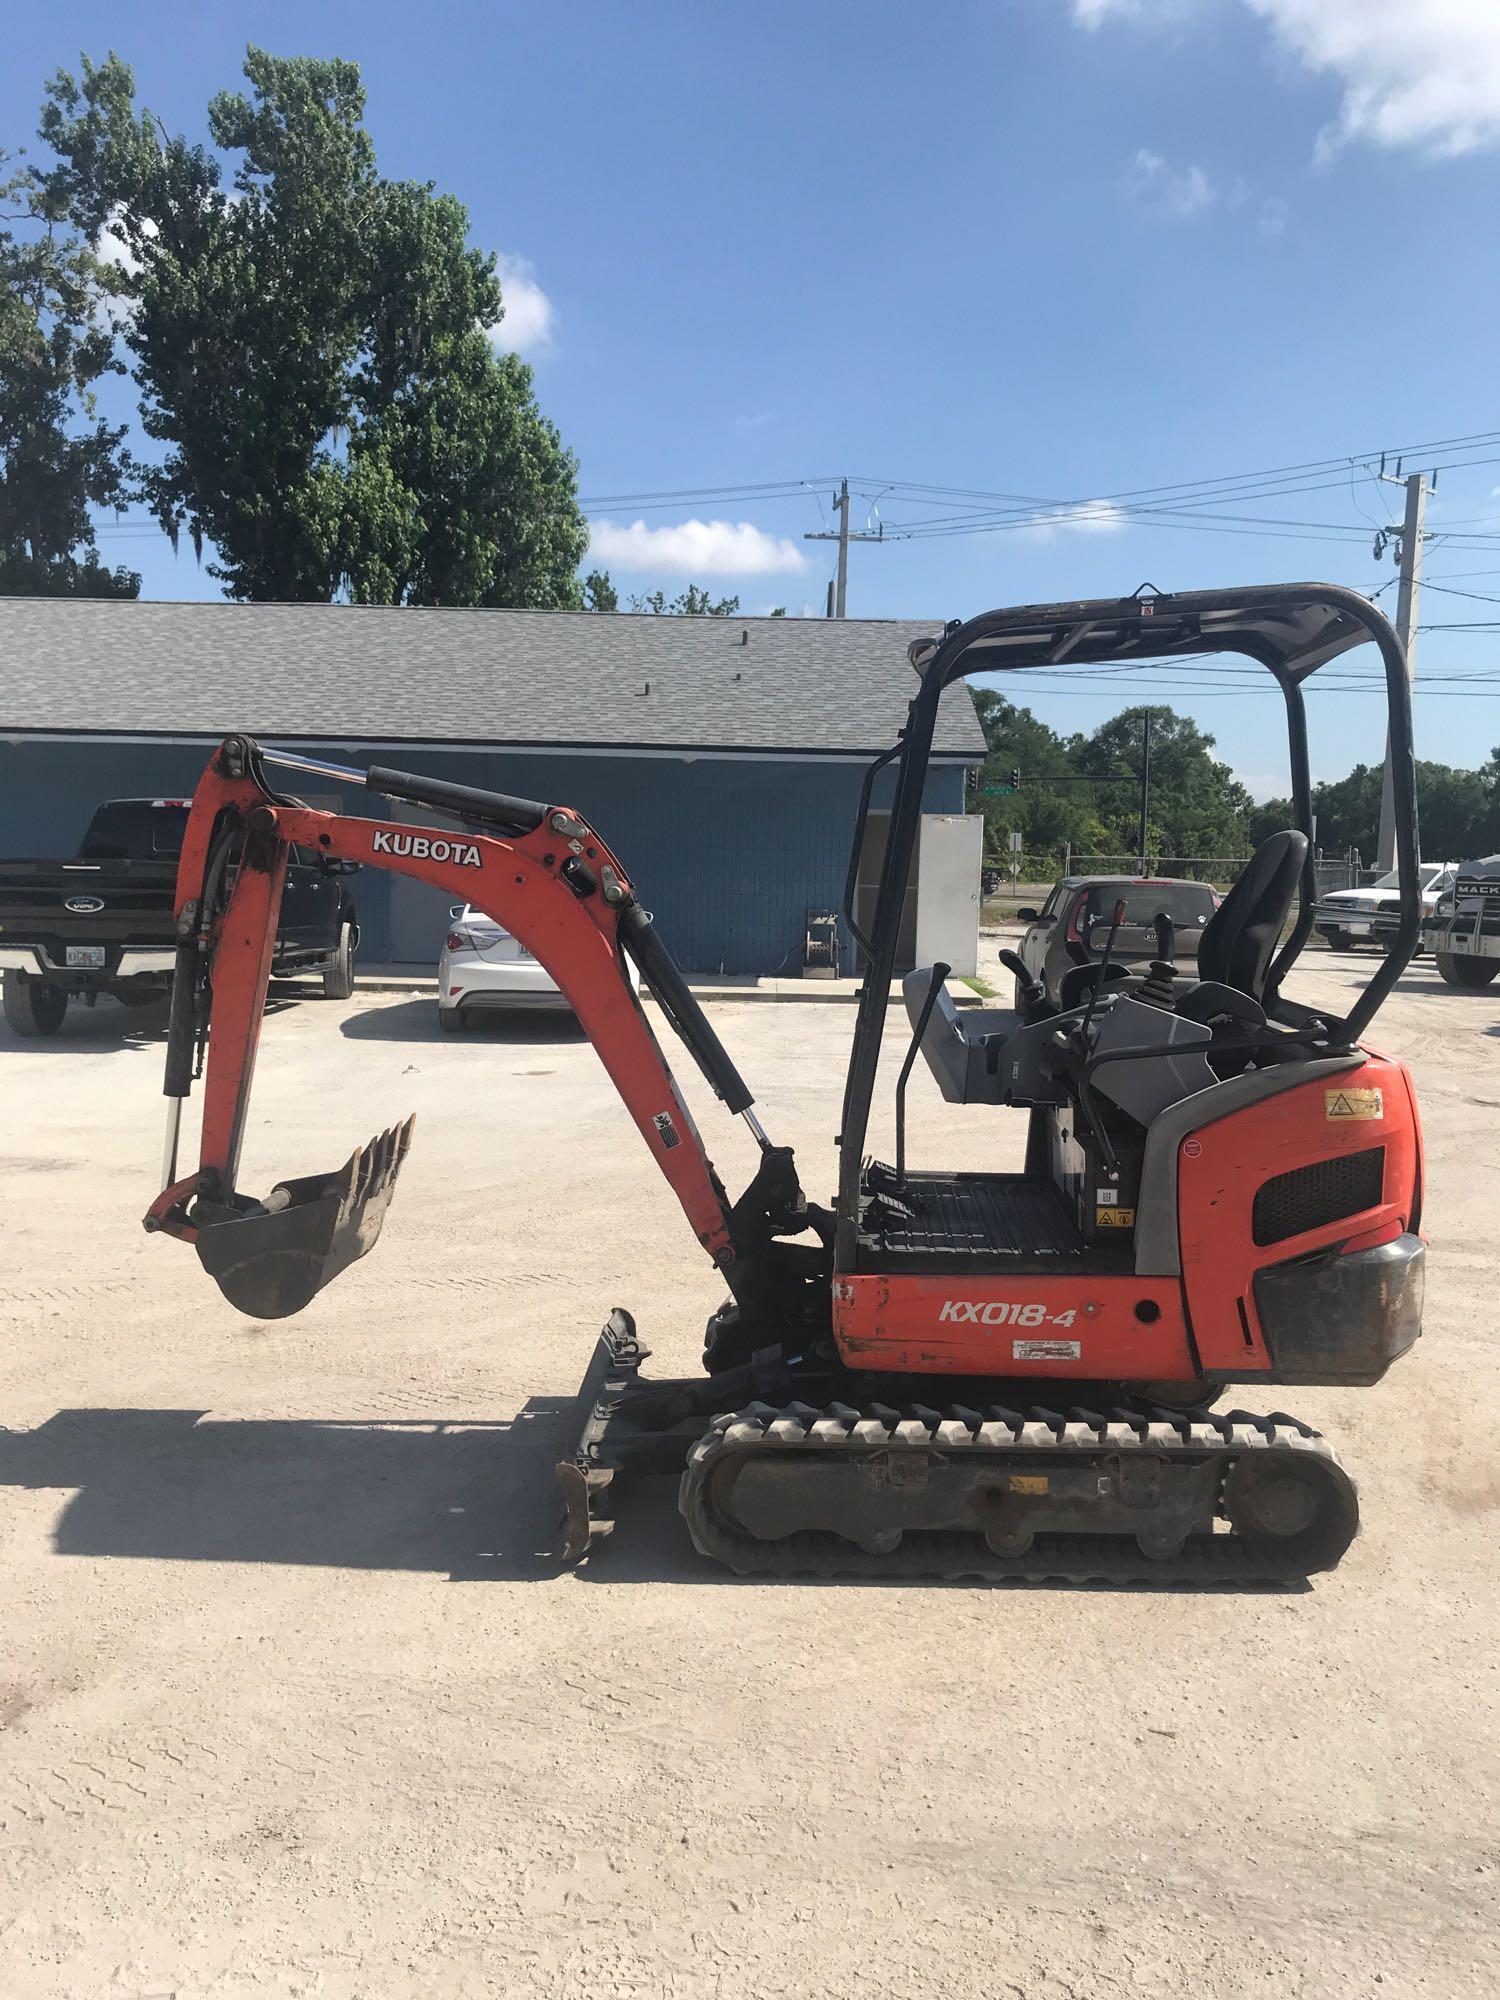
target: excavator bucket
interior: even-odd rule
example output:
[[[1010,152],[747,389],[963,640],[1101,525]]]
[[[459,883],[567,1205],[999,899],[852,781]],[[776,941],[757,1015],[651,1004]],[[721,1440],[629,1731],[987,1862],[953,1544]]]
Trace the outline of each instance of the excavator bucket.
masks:
[[[232,1206],[199,1199],[194,1211],[199,1259],[232,1305],[250,1317],[276,1319],[296,1314],[343,1269],[373,1248],[410,1142],[414,1117],[373,1138],[338,1171],[280,1182],[263,1202],[237,1196]]]

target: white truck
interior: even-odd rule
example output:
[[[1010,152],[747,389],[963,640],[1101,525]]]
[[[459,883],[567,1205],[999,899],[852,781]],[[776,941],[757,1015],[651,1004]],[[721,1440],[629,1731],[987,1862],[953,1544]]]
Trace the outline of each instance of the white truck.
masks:
[[[1332,891],[1321,895],[1314,909],[1315,932],[1335,951],[1346,952],[1365,944],[1384,945],[1398,929],[1400,899],[1397,873],[1392,871],[1364,888]],[[1420,863],[1419,883],[1425,916],[1432,915],[1441,896],[1452,888],[1457,867],[1454,863]]]

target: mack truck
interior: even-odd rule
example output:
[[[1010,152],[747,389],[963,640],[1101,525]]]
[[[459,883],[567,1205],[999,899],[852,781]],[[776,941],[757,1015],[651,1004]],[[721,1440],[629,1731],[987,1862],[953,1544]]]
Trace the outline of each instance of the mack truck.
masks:
[[[1474,989],[1489,986],[1500,973],[1500,854],[1462,863],[1452,884],[1439,897],[1433,910],[1423,919],[1422,945],[1432,953],[1441,978],[1451,986]]]

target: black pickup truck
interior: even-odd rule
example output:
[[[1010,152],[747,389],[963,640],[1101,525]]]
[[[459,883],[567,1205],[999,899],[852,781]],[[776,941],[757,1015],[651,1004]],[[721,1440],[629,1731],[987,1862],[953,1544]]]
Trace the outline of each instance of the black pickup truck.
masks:
[[[70,995],[92,1005],[103,992],[131,1006],[148,1006],[170,992],[174,962],[173,911],[177,863],[191,802],[185,799],[124,799],[105,802],[95,811],[76,856],[69,860],[0,860],[0,952],[5,1020],[16,1033],[27,1036],[51,1035],[61,1028]],[[272,969],[276,977],[319,973],[326,998],[347,998],[353,991],[358,924],[354,900],[343,877],[357,872],[358,864],[294,851],[288,870]]]

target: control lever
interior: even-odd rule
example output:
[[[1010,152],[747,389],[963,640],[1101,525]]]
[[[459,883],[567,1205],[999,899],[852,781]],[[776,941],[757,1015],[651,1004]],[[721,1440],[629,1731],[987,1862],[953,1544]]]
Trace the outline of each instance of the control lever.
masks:
[[[1125,899],[1121,898],[1115,902],[1110,928],[1096,978],[1090,992],[1084,1017],[1079,1029],[1080,1045],[1086,1047],[1088,1034],[1101,989],[1105,981],[1126,907]]]
[[[1012,972],[1018,983],[1018,996],[1023,1012],[1028,1012],[1045,997],[1045,987],[1029,973],[1019,955],[1008,947],[998,953],[999,963]]]
[[[1149,965],[1146,978],[1136,996],[1147,1003],[1170,1011],[1174,1009],[1176,968],[1174,960],[1175,932],[1173,921],[1165,911],[1157,911],[1153,922],[1156,944],[1156,957]]]

